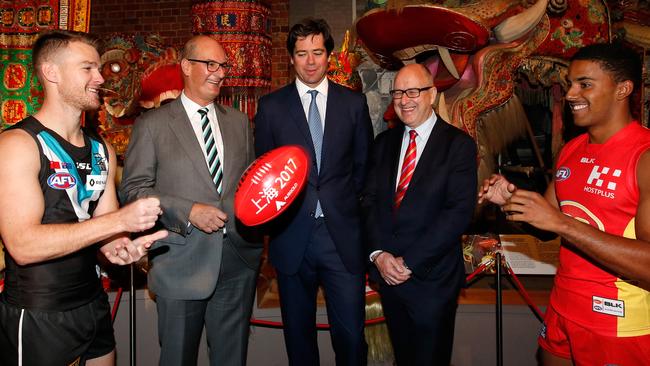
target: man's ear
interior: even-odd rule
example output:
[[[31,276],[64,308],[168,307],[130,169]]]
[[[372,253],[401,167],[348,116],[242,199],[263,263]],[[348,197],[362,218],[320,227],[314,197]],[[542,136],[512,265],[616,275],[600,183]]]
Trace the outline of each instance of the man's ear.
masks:
[[[434,85],[431,90],[431,96],[430,105],[432,106],[436,105],[435,104],[437,93],[437,89]]]
[[[620,82],[617,84],[616,89],[616,99],[618,100],[622,100],[629,97],[632,93],[633,89],[634,86],[632,81],[630,80],[625,80],[627,81]]]
[[[190,61],[186,60],[188,59],[183,58],[180,63],[181,69],[182,69],[182,73],[186,76],[189,76],[190,72]]]
[[[46,81],[53,83],[58,83],[60,79],[59,73],[59,69],[57,65],[51,62],[44,62],[39,66],[41,74]]]

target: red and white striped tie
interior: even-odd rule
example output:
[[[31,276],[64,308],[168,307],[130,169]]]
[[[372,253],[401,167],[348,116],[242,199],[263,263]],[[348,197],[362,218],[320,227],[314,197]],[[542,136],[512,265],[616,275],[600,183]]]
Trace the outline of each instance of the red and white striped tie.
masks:
[[[398,209],[403,199],[415,169],[416,157],[417,152],[416,143],[417,132],[414,130],[409,130],[410,138],[409,143],[403,162],[401,172],[395,195],[393,204],[396,211]]]

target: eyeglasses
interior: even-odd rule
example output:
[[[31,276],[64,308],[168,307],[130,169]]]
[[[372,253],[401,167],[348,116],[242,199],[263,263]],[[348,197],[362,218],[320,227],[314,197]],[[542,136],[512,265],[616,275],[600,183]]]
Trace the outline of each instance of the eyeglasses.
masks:
[[[233,66],[226,62],[220,63],[216,61],[211,60],[207,60],[191,59],[188,58],[187,60],[192,62],[196,62],[203,63],[206,65],[208,73],[209,72],[216,72],[221,68],[223,68],[224,72],[226,72]]]
[[[411,88],[404,90],[397,89],[391,90],[389,92],[393,99],[400,99],[402,98],[405,93],[407,97],[411,98],[415,98],[419,97],[422,91],[425,91],[430,89],[434,87],[432,86],[427,86],[429,87],[417,88]]]

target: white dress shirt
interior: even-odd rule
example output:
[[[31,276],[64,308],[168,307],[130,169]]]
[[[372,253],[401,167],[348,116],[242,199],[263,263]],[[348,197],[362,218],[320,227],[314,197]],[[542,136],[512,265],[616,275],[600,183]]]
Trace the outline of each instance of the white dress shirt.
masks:
[[[417,133],[416,139],[416,151],[415,166],[416,168],[433,128],[437,120],[437,117],[435,113],[431,113],[431,115],[427,120],[417,127],[413,128],[406,126],[405,127],[403,135],[398,166],[395,188],[396,190],[400,177],[404,158],[407,151],[410,140],[410,131],[414,129]]]
[[[198,110],[202,108],[208,108],[208,116],[212,129],[217,149],[217,153],[221,163],[222,169],[223,171],[224,157],[223,139],[220,130],[214,104],[210,104],[204,107],[196,103],[188,98],[183,91],[181,94],[181,101],[186,113],[189,118],[195,135],[202,149],[206,165],[209,169],[208,158],[205,143],[203,137],[203,133],[201,123],[201,116]]]
[[[208,159],[201,122],[201,116],[198,110],[202,108],[208,108],[208,117],[210,125],[211,125],[217,149],[217,155],[220,160],[223,173],[224,156],[223,139],[220,130],[214,104],[212,103],[204,107],[196,103],[188,98],[183,91],[181,94],[181,102],[190,121],[194,133],[201,147],[208,170],[209,168]],[[187,226],[188,230],[192,230],[190,228],[191,223],[188,221]],[[224,225],[223,230],[224,236],[226,233],[226,229]]]
[[[309,120],[309,106],[310,106],[312,97],[308,92],[311,90],[317,90],[318,92],[316,99],[317,106],[321,119],[322,126],[324,133],[325,127],[326,112],[328,89],[328,79],[324,78],[319,85],[314,88],[308,86],[298,79],[296,79],[296,85],[299,96],[302,104],[306,119]]]

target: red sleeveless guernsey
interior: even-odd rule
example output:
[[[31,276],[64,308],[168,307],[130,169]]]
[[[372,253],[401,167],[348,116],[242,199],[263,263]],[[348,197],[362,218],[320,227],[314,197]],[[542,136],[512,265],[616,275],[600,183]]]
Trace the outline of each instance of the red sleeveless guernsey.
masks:
[[[640,155],[650,147],[650,131],[635,122],[623,128],[603,144],[589,144],[588,135],[584,134],[570,141],[562,150],[557,165],[555,187],[557,200],[563,213],[613,235],[635,238],[634,220],[638,206],[639,194],[636,177],[636,168]],[[558,313],[572,321],[599,334],[608,336],[627,337],[650,334],[650,293],[598,265],[585,256],[569,247],[562,244],[559,256],[559,264],[551,297],[550,304]]]

